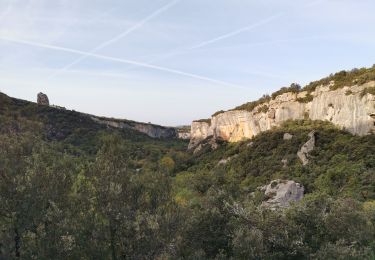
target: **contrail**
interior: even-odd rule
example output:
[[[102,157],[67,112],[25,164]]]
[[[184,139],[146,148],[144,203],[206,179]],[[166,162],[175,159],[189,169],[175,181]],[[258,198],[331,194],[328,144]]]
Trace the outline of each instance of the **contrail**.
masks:
[[[147,61],[147,63],[151,63],[176,55],[201,48],[205,46],[224,39],[232,37],[245,31],[247,31],[251,30],[268,23],[286,14],[284,13],[279,13],[247,26],[236,30],[226,34],[220,36],[210,40],[205,41],[195,45],[188,47],[179,47],[171,50],[165,53],[160,57],[155,58]],[[134,68],[135,67],[132,67],[127,70],[130,70]]]
[[[241,33],[258,27],[268,23],[286,14],[284,13],[281,13],[277,14],[267,18],[255,23],[248,26],[244,27],[241,28],[231,32],[212,39],[198,44],[193,46],[188,49],[190,50],[197,49],[224,39],[232,37]]]
[[[104,42],[99,45],[87,53],[91,53],[94,54],[96,53],[100,50],[121,39],[124,38],[130,34],[134,31],[140,28],[149,21],[154,18],[158,16],[172,7],[176,4],[182,0],[175,0],[160,8],[130,28],[111,39]],[[71,67],[79,63],[91,55],[86,54],[73,61],[73,62],[65,66],[53,74],[48,77],[48,80],[67,70]]]
[[[271,22],[283,16],[288,14],[288,12],[281,12],[276,14],[252,24],[247,26],[214,38],[189,47],[184,46],[176,48],[164,53],[159,53],[160,57],[148,60],[147,63],[152,63],[175,55],[182,54],[186,52],[202,48],[203,47],[222,40],[235,36],[239,34],[256,28]],[[325,0],[316,0],[302,6],[302,8],[311,7],[309,6],[317,5]],[[128,69],[129,71],[135,67],[132,67]]]
[[[290,12],[281,12],[277,14],[264,19],[257,22],[248,26],[244,27],[241,28],[231,32],[203,42],[188,48],[188,50],[191,50],[201,48],[207,45],[235,36],[243,32],[253,29],[271,22],[283,16],[288,15],[286,14]],[[316,0],[302,6],[302,8],[310,7],[311,6],[316,5],[324,1],[325,0]]]
[[[182,71],[160,66],[150,64],[131,60],[102,55],[97,54],[59,46],[47,44],[40,43],[29,41],[16,39],[3,37],[0,37],[0,40],[31,46],[36,47],[52,50],[60,51],[70,53],[82,55],[87,57],[91,57],[110,61],[126,64],[134,65],[155,70],[159,71],[166,72],[177,75],[184,76],[209,82],[221,85],[226,86],[234,87],[242,89],[248,89],[246,87],[219,80],[214,79],[207,77],[195,74]]]

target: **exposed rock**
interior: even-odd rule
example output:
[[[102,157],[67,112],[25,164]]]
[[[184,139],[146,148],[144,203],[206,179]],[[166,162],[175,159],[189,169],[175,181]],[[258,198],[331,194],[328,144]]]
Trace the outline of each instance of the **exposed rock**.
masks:
[[[275,109],[271,109],[268,113],[268,118],[271,119],[275,119],[275,115],[276,113]]]
[[[283,164],[283,168],[286,168],[288,164],[288,160],[286,159],[282,159],[281,161]]]
[[[226,159],[221,159],[218,163],[217,165],[223,165],[227,164],[230,160],[230,157]]]
[[[283,137],[283,140],[291,140],[293,137],[294,136],[288,133],[285,133]]]
[[[100,117],[91,116],[91,119],[100,124],[106,125],[109,127],[124,129],[132,129],[138,131],[147,135],[153,138],[176,138],[177,136],[177,131],[175,128],[169,127],[165,127],[148,123],[141,123],[132,121],[112,119],[106,118],[98,118]]]
[[[262,207],[263,206],[273,209],[281,208],[285,208],[289,207],[291,203],[299,201],[303,198],[304,194],[304,187],[300,184],[290,180],[273,180],[269,185],[263,186],[260,190],[264,192],[265,195],[268,199],[262,203]]]
[[[179,128],[177,131],[178,138],[181,139],[185,140],[189,140],[191,135],[190,132],[190,131],[185,132],[183,131],[179,131]]]
[[[329,85],[317,87],[315,91],[309,94],[314,98],[308,103],[299,102],[297,98],[302,98],[308,95],[306,91],[299,93],[285,93],[278,96],[271,101],[260,104],[251,111],[233,110],[217,114],[207,121],[193,121],[191,129],[191,140],[189,148],[193,148],[206,138],[211,135],[215,138],[221,138],[226,141],[231,142],[235,142],[251,138],[263,131],[269,130],[280,125],[287,120],[309,119],[314,120],[326,120],[331,122],[342,129],[346,129],[353,134],[360,135],[365,135],[371,133],[375,133],[375,117],[371,116],[375,114],[375,96],[370,94],[362,95],[362,90],[366,88],[375,86],[375,82],[373,81],[360,86],[347,87],[331,91]],[[270,108],[268,113],[258,112],[258,110],[265,105]],[[352,93],[350,96],[345,94],[349,89]]]
[[[212,128],[211,130],[210,125],[208,122],[198,121],[194,121],[191,126],[191,137],[190,142],[188,148],[189,150],[195,148],[200,142],[213,135]]]
[[[198,145],[193,151],[194,154],[198,153],[205,148],[207,148],[207,147],[212,150],[216,150],[223,141],[224,140],[214,138],[211,136],[207,138],[199,143]]]
[[[315,147],[315,131],[313,131],[308,134],[308,135],[310,138],[301,148],[297,153],[297,155],[301,161],[303,165],[307,165],[309,163],[308,156],[309,158],[309,154]]]
[[[238,155],[237,153],[236,155],[234,155],[225,159],[221,159],[218,163],[217,165],[224,165],[231,161],[233,159],[239,156]]]
[[[47,95],[41,92],[39,94],[38,92],[37,99],[37,104],[47,106],[49,106],[49,100]]]

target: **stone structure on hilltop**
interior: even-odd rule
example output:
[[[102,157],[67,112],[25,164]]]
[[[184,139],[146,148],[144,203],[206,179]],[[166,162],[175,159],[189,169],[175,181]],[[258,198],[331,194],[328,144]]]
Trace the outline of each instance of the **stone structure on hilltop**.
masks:
[[[298,120],[302,119],[321,120],[325,120],[330,122],[342,129],[346,130],[353,134],[360,135],[375,133],[375,95],[366,92],[365,89],[375,87],[375,80],[362,85],[358,85],[331,90],[329,85],[323,85],[316,88],[313,92],[309,93],[305,91],[298,93],[294,93],[290,92],[282,94],[271,100],[258,105],[252,111],[238,110],[232,110],[216,114],[207,120],[194,121],[191,126],[191,138],[189,148],[193,149],[199,145],[201,141],[208,139],[206,138],[221,139],[230,142],[235,142],[251,138],[262,132],[278,126],[287,120]],[[311,96],[311,99],[306,98]]]
[[[39,94],[38,92],[37,99],[37,104],[47,106],[49,106],[49,100],[47,95],[41,92]]]

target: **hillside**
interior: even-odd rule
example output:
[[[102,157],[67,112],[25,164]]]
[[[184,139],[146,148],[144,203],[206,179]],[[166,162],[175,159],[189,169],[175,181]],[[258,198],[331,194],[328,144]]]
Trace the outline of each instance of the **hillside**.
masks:
[[[216,139],[220,139],[231,142],[236,142],[253,137],[264,131],[270,130],[274,127],[278,127],[284,122],[288,120],[300,120],[304,119],[329,121],[341,129],[345,129],[353,134],[360,135],[375,133],[375,67],[368,69],[358,69],[346,72],[344,71],[334,74],[326,78],[311,83],[303,88],[296,84],[292,84],[289,88],[283,88],[277,91],[270,96],[266,95],[259,100],[247,103],[229,111],[221,111],[214,113],[210,119],[193,121],[191,135],[190,149],[196,149],[202,141],[209,137]]]
[[[19,100],[1,94],[0,102],[0,259],[374,259],[375,253],[375,134],[355,135],[328,120],[312,120],[304,118],[286,119],[248,138],[229,142],[221,138],[212,139],[209,134],[199,142],[200,148],[193,153],[187,151],[188,142],[175,138],[153,138],[133,128],[136,124],[149,125],[126,120],[108,119]],[[369,99],[374,95],[361,85],[348,96],[362,95]],[[215,119],[202,120],[198,123],[207,125],[207,132]]]
[[[97,139],[101,134],[108,133],[118,133],[125,139],[134,142],[145,142],[164,143],[157,139],[164,138],[173,141],[177,138],[177,130],[148,123],[141,123],[133,121],[99,117],[70,110],[58,107],[41,105],[31,102],[9,97],[0,92],[0,103],[1,131],[19,131],[23,126],[23,121],[30,122],[38,125],[36,132],[40,130],[44,139],[51,141],[61,141],[66,144],[86,149],[90,152],[96,152]],[[175,140],[177,144],[180,141]]]

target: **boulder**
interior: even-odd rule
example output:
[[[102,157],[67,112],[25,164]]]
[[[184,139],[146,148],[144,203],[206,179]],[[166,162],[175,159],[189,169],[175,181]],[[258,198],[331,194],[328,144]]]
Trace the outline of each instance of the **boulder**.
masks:
[[[49,100],[47,95],[41,92],[39,94],[38,92],[37,99],[37,104],[40,105],[49,106]]]
[[[303,165],[307,165],[309,163],[308,156],[309,158],[309,154],[315,147],[315,131],[311,131],[308,135],[310,138],[301,148],[297,153],[297,155],[301,161]]]
[[[303,198],[304,194],[304,186],[291,180],[283,180],[277,179],[279,180],[274,180],[268,185],[264,186],[260,189],[266,196],[267,200],[262,203],[262,206],[272,209],[285,208],[289,207],[291,203],[299,201]]]
[[[288,160],[286,159],[282,159],[281,161],[283,165],[283,168],[286,168],[288,165]]]
[[[283,137],[283,140],[291,140],[293,137],[294,136],[288,133],[285,133]]]

